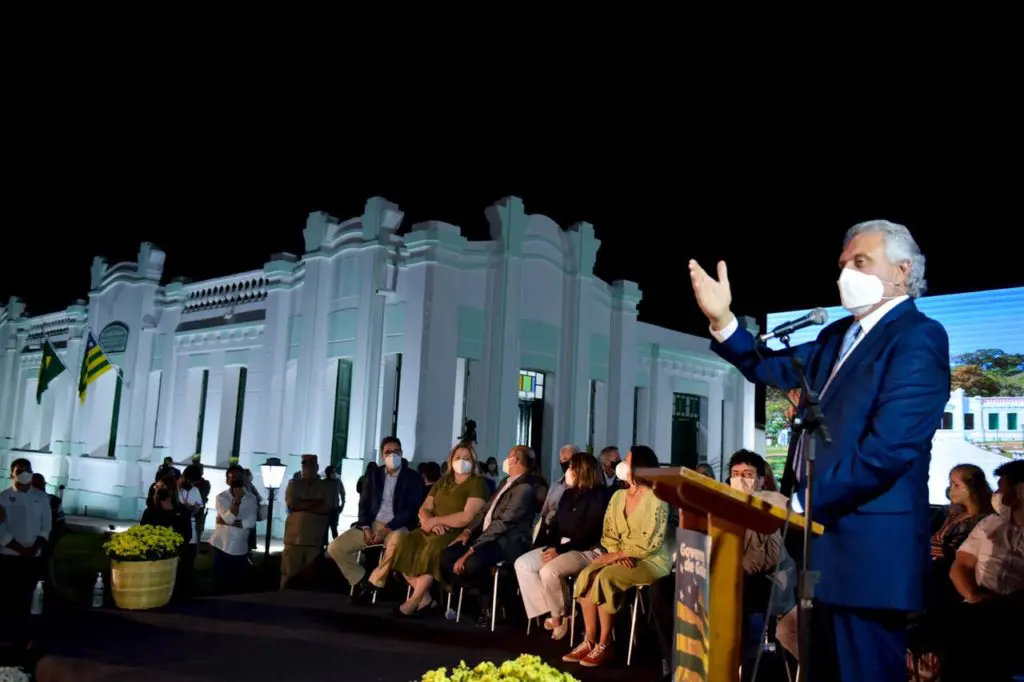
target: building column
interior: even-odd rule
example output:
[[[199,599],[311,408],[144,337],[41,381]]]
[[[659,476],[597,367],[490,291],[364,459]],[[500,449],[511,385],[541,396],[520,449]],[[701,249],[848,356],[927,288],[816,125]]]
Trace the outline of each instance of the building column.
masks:
[[[754,384],[743,379],[741,386],[737,393],[742,397],[741,404],[743,448],[752,451],[757,451],[757,446],[755,442],[755,410],[756,396]],[[760,447],[764,447],[763,441]]]
[[[637,368],[636,336],[637,306],[641,298],[639,287],[631,282],[619,280],[612,284],[612,302],[608,391],[607,432],[608,445],[614,444],[622,449],[630,447],[632,436]]]
[[[62,402],[62,419],[54,425],[54,439],[61,441],[63,451],[57,454],[73,456],[74,424],[77,412],[76,405],[78,397],[78,375],[81,367],[83,347],[82,342],[82,335],[84,328],[73,327],[69,331],[69,338],[63,360],[67,368],[68,378],[64,387],[60,389],[57,399]]]
[[[142,328],[137,335],[132,353],[126,353],[122,380],[121,409],[115,454],[115,459],[133,462],[142,458],[142,449],[148,391],[148,378],[155,337],[155,328]]]
[[[251,428],[255,430],[253,459],[260,463],[269,457],[282,457],[285,452],[282,429],[284,424],[286,383],[292,298],[294,294],[287,290],[283,284],[276,283],[267,285],[267,297],[265,301],[263,344],[251,350],[255,357],[250,370],[249,381],[259,396],[259,405],[250,411],[256,422],[250,426],[249,412],[244,416],[243,429]],[[294,270],[296,262],[283,260],[272,260],[263,267],[267,277],[289,277]]]
[[[457,282],[438,270],[438,266],[430,262],[408,268],[411,285],[406,290],[419,292],[406,300],[406,328],[399,401],[399,436],[410,461],[443,461],[454,443],[450,431],[453,422],[458,361],[457,354]]]
[[[648,436],[649,440],[648,445],[659,454],[659,458],[669,462],[671,457],[672,443],[672,429],[673,393],[672,381],[665,361],[660,359],[660,347],[655,343],[652,353],[648,413],[649,419]]]
[[[381,361],[380,391],[379,392],[376,441],[379,443],[384,436],[390,435],[394,410],[396,405],[398,384],[399,353],[389,353],[384,355]],[[403,371],[404,369],[404,356],[403,358]],[[401,409],[398,414],[401,416]]]
[[[357,460],[373,459],[377,446],[377,412],[379,397],[384,324],[386,278],[389,247],[403,216],[396,205],[379,197],[373,197],[367,201],[361,221],[363,242],[368,245],[361,250],[361,275],[355,355],[353,359],[347,458]]]
[[[203,430],[201,448],[201,463],[205,466],[218,467],[218,444],[223,402],[225,366],[223,351],[214,351],[209,354],[207,389],[203,419]]]

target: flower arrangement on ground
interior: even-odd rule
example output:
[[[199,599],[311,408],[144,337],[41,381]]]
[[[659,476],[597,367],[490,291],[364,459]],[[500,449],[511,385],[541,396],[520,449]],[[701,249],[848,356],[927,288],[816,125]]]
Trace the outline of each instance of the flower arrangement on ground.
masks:
[[[154,561],[168,559],[177,556],[184,539],[180,534],[167,527],[146,525],[137,525],[123,532],[113,535],[109,541],[102,546],[111,559],[124,562],[141,561]]]
[[[22,668],[14,667],[0,667],[0,682],[31,682],[31,676],[25,672]]]
[[[121,609],[140,610],[162,607],[169,602],[174,590],[179,551],[184,541],[182,535],[165,526],[138,525],[115,535],[103,546],[111,561],[111,591],[115,604]]]
[[[481,663],[473,668],[469,668],[464,661],[450,672],[445,667],[425,673],[420,682],[579,682],[572,675],[560,671],[543,662],[538,656],[524,654],[513,660],[504,662],[499,665],[489,662]]]

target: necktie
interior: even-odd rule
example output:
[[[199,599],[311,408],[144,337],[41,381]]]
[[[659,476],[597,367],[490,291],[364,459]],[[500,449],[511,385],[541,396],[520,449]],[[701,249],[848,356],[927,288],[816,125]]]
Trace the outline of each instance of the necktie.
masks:
[[[831,373],[829,379],[822,390],[821,395],[826,391],[842,363],[852,349],[862,330],[862,327],[859,321],[855,321],[845,334],[839,355],[834,365]],[[794,457],[794,470],[798,481],[802,482],[805,472],[803,458],[804,439],[801,435],[797,442]]]

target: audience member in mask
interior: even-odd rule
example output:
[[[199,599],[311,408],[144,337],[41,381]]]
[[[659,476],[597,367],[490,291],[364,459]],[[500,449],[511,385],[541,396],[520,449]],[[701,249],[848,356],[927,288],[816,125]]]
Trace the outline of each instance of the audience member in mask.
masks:
[[[33,473],[30,461],[19,457],[11,462],[10,473],[14,484],[0,495],[0,580],[3,586],[0,597],[0,641],[22,641],[26,636],[33,594],[40,569],[40,562],[52,528],[52,517],[46,493],[31,487]]]
[[[744,576],[743,607],[743,631],[741,647],[741,665],[744,672],[753,671],[755,661],[762,642],[766,610],[774,588],[776,592],[768,618],[772,622],[795,606],[795,565],[785,552],[780,533],[762,534],[748,529],[745,534],[743,562]],[[769,473],[768,465],[761,456],[748,450],[738,450],[729,460],[729,484],[734,490],[766,499],[776,505],[786,506],[786,498],[779,493],[764,490]],[[775,571],[781,556],[783,561],[778,575]]]
[[[562,474],[558,480],[550,486],[541,508],[540,523],[537,528],[538,532],[542,526],[549,524],[557,511],[559,501],[566,490],[565,479],[565,473],[568,469],[572,456],[581,450],[574,445],[568,444],[562,447],[559,452],[559,464]]]
[[[607,446],[600,452],[599,459],[601,467],[600,474],[601,482],[604,486],[614,490],[618,489],[623,486],[622,482],[618,479],[615,473],[615,469],[621,461],[621,456],[617,446]]]

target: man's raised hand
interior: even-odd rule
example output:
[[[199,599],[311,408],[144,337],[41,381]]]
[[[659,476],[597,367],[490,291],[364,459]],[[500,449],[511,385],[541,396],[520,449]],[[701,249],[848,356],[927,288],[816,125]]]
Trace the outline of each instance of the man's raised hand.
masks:
[[[714,329],[719,330],[727,326],[732,321],[734,317],[730,309],[732,298],[726,263],[722,261],[718,261],[717,268],[718,280],[712,277],[692,258],[689,262],[690,278],[697,302],[701,310],[710,321]]]

